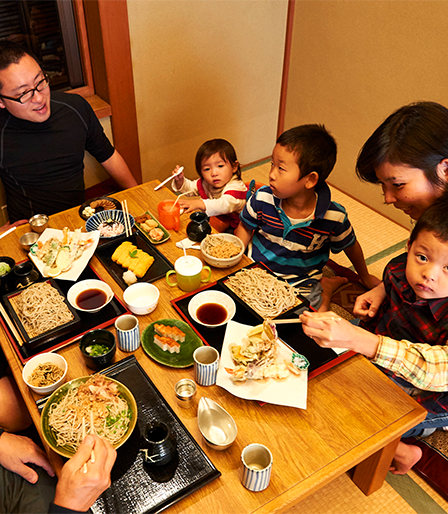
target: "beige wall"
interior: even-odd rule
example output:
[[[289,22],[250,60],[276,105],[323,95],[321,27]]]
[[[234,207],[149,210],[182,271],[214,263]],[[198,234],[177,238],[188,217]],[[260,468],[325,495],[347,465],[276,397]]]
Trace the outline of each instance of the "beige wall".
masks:
[[[324,123],[336,138],[339,147],[338,162],[328,182],[408,227],[409,218],[391,206],[384,206],[380,187],[360,182],[355,173],[355,161],[361,146],[374,130],[389,114],[402,105],[419,100],[433,100],[448,106],[448,92],[446,84],[446,73],[448,62],[444,33],[444,29],[448,16],[448,1],[377,1],[355,0],[305,1],[297,0],[296,4],[285,129],[303,123]]]
[[[176,164],[184,165],[189,178],[195,178],[194,159],[197,149],[206,140],[219,137],[229,140],[234,146],[241,163],[245,164],[270,155],[275,140],[278,117],[286,22],[287,0],[128,0],[128,9],[143,177],[144,181],[168,176]]]

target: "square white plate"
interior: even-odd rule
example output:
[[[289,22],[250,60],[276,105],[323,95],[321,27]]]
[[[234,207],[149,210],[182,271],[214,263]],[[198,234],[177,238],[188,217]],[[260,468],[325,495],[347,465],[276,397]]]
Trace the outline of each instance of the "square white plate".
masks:
[[[93,231],[91,232],[81,233],[81,239],[85,240],[89,239],[93,239],[92,244],[87,247],[79,258],[73,262],[71,268],[67,271],[62,273],[54,278],[62,280],[76,281],[79,277],[89,262],[97,247],[100,237],[100,231]],[[62,240],[63,236],[63,231],[61,230],[50,228],[46,228],[37,241],[44,243],[49,239],[55,237]],[[40,273],[44,276],[43,270],[45,266],[44,262],[31,253],[28,255],[38,269]],[[68,233],[73,234],[73,231]]]
[[[285,379],[279,379],[247,380],[244,382],[235,382],[231,380],[231,375],[225,371],[225,367],[234,369],[235,365],[230,354],[229,344],[240,344],[247,333],[253,327],[236,322],[232,320],[227,323],[226,331],[221,354],[220,366],[218,371],[217,384],[225,389],[235,396],[245,399],[298,408],[306,409],[307,397],[308,371],[302,371],[300,377],[292,373]],[[277,361],[282,362],[284,358],[290,362],[293,351],[279,339],[280,346]]]

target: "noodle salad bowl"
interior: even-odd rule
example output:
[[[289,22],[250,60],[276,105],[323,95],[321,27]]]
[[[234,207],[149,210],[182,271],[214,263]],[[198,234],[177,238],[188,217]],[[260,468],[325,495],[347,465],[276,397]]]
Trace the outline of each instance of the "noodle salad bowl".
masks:
[[[213,267],[222,268],[229,268],[234,266],[240,262],[244,253],[244,245],[240,238],[232,234],[226,233],[221,233],[217,234],[212,234],[203,239],[200,246],[202,256],[206,263]],[[226,253],[226,249],[223,247],[221,252],[217,243],[222,241],[226,243],[231,243],[240,249],[239,252],[231,257],[225,257]],[[210,252],[213,252],[213,256]],[[220,256],[221,253],[224,256]]]
[[[31,390],[40,395],[46,395],[51,393],[61,386],[64,383],[68,367],[67,362],[61,355],[51,352],[36,355],[36,356],[28,361],[24,367],[22,373],[22,378]],[[39,366],[42,366],[48,364],[58,367],[64,373],[57,380],[45,386],[37,386],[30,383],[31,375],[36,371]]]
[[[61,416],[56,421],[59,427],[59,434],[66,432],[66,438],[76,442],[75,447],[68,443],[58,444],[57,432],[50,424],[50,414],[59,406],[63,407],[63,401],[68,404],[63,410],[74,405],[73,396],[65,398],[69,395],[76,395],[80,387],[93,377],[97,377],[118,390],[118,401],[127,403],[128,415],[119,410],[114,412],[113,409],[107,409],[109,413],[103,420],[100,412],[94,412],[93,418],[94,424],[93,433],[106,439],[109,433],[103,432],[104,428],[113,436],[118,432],[118,439],[112,442],[112,446],[116,449],[123,445],[131,435],[136,425],[138,414],[136,401],[129,389],[121,383],[109,377],[102,375],[91,375],[72,380],[53,392],[43,408],[41,418],[41,428],[43,436],[48,445],[57,453],[67,458],[71,458],[76,452],[77,446],[83,441],[83,423],[85,427],[85,433],[90,434],[90,421],[88,413],[91,402],[86,397],[82,397],[81,403],[86,409],[86,416],[75,424],[77,428],[71,429],[68,422]],[[129,420],[127,427],[118,429],[116,425],[112,426],[114,422],[122,426],[125,418]]]

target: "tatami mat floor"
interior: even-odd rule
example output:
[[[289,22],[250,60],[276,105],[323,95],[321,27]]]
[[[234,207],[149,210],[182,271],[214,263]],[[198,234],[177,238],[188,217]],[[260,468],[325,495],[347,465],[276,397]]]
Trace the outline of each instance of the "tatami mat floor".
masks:
[[[448,502],[415,473],[412,471],[402,477],[390,474],[380,490],[367,497],[354,485],[347,474],[342,475],[295,506],[288,510],[288,514],[384,514],[439,514],[448,513]],[[385,265],[394,257],[404,251],[409,234],[409,230],[386,218],[335,188],[331,187],[333,200],[345,207],[362,248],[368,265],[369,272],[381,278]],[[266,162],[259,165],[246,167],[243,171],[243,180],[248,181],[254,179],[268,185],[270,164]],[[334,261],[344,266],[350,267],[351,263],[343,253],[330,256]]]

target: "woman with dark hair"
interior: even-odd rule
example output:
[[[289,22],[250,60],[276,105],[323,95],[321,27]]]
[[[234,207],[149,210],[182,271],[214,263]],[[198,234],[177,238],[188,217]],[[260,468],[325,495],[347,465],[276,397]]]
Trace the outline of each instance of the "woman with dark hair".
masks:
[[[401,335],[411,322],[419,322],[423,333],[435,331],[445,314],[444,308],[435,307],[440,300],[434,284],[448,279],[448,259],[443,251],[438,253],[442,264],[434,276],[426,274],[418,288],[419,294],[404,286],[404,271],[401,282],[394,278],[398,293],[396,306],[409,316],[414,311],[419,313],[415,320],[405,321],[394,312],[385,335],[378,336],[378,328],[383,316],[384,308],[377,314],[386,296],[384,282],[357,298],[353,313],[363,320],[367,330],[339,319],[324,321],[318,317],[328,316],[332,313],[305,313],[302,318],[304,332],[323,347],[341,347],[350,349],[366,356],[379,366],[410,394],[423,403],[444,395],[448,390],[448,347],[444,339],[431,343],[429,336],[416,337]],[[421,222],[435,209],[440,211],[439,216],[446,217],[448,170],[448,109],[439,104],[431,102],[419,102],[402,107],[392,114],[377,128],[364,145],[359,155],[356,169],[359,177],[369,182],[381,184],[386,202],[408,214],[414,220],[418,220],[428,210]],[[390,471],[397,474],[405,474],[420,458],[422,453],[420,447],[399,442]],[[437,407],[432,413],[431,409],[425,420],[407,434],[408,436],[429,435],[430,431],[448,424],[448,409]],[[423,266],[434,267],[435,257],[441,243],[437,234],[429,243],[419,247],[415,259]],[[386,276],[389,299],[391,289],[390,270]],[[400,256],[389,263],[386,272],[398,260],[406,257]],[[432,295],[420,293],[420,291],[433,291]],[[406,268],[406,279],[410,279]],[[377,327],[370,332],[372,325]],[[415,227],[421,227],[420,221]]]

